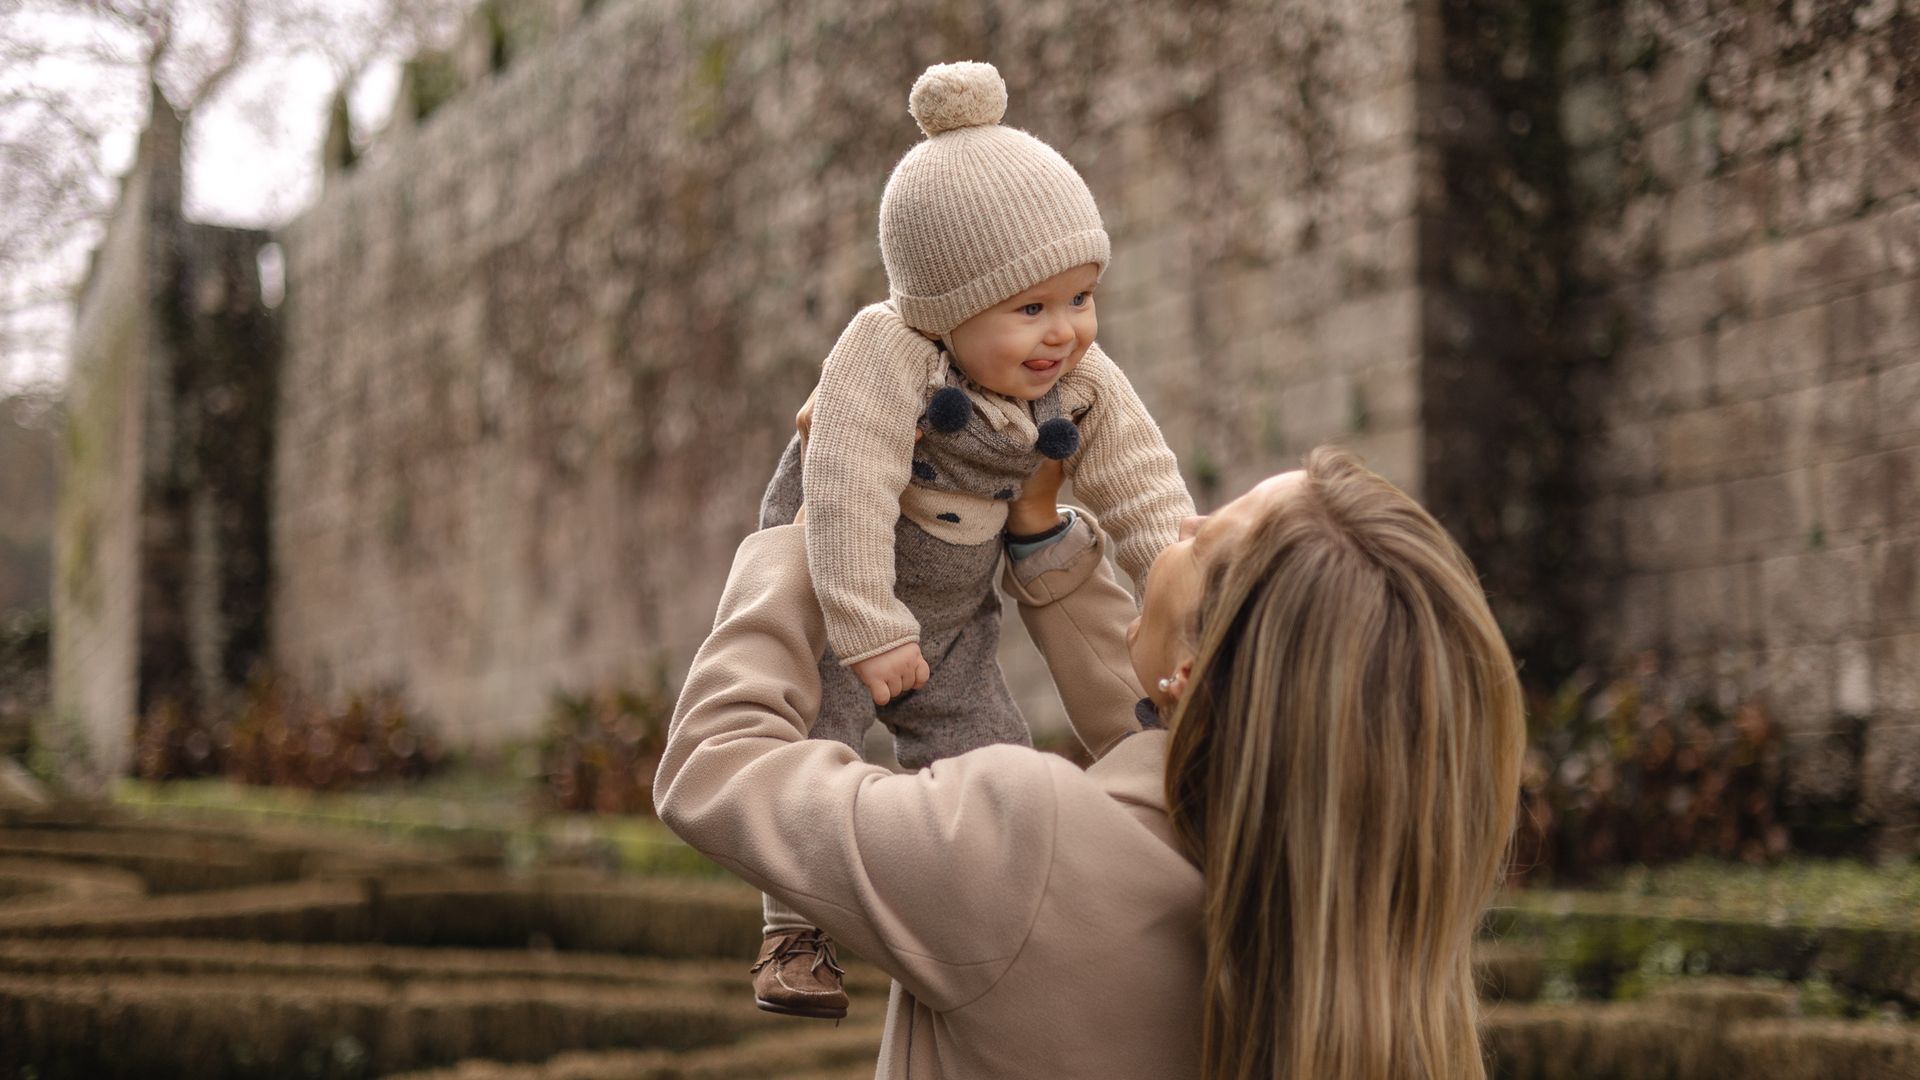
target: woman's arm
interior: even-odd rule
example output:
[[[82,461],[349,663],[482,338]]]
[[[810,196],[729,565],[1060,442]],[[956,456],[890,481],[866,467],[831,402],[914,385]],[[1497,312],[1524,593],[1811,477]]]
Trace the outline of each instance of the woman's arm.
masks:
[[[1077,510],[1064,533],[1027,555],[1019,538],[1043,536],[1067,521],[1056,502],[1063,475],[1061,463],[1049,461],[1029,477],[1020,495],[1008,506],[1009,557],[1002,588],[1017,599],[1022,620],[1048,666],[1077,737],[1096,760],[1139,728],[1133,708],[1142,696],[1128,654],[1124,629],[1137,612],[1133,599],[1117,581],[1106,558],[1107,539],[1090,514]]]
[[[1056,781],[1076,775],[1064,758],[996,745],[902,776],[860,761],[853,751],[833,740],[806,740],[822,698],[817,663],[827,635],[808,573],[805,534],[818,522],[765,529],[746,538],[736,555],[712,633],[695,657],[679,700],[653,791],[659,818],[696,849],[791,906],[859,955],[875,963],[933,1009],[958,1008],[989,990],[1017,954],[1038,909],[1053,858]]]
[[[1131,667],[1124,629],[1136,613],[1135,601],[1116,579],[1106,557],[1107,539],[1089,513],[1080,510],[1070,530],[1058,541],[1022,560],[1009,560],[1002,588],[1017,600],[1021,618],[1050,671],[1076,735],[1096,761],[1140,727],[1133,707],[1143,697]]]

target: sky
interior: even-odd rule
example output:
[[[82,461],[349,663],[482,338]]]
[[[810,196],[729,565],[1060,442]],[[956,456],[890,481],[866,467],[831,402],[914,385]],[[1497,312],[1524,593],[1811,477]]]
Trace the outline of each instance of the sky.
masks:
[[[320,179],[320,154],[336,75],[325,57],[310,52],[251,66],[238,73],[191,121],[185,151],[185,212],[190,221],[271,229],[292,220],[316,196]],[[127,169],[147,110],[144,89],[124,71],[63,58],[40,63],[26,76],[37,84],[79,90],[78,99],[109,128],[102,144],[102,159],[109,177],[118,177]],[[74,316],[69,302],[35,310],[31,322],[47,336],[45,346],[0,358],[0,388],[64,381],[65,340]],[[357,132],[376,132],[389,115],[401,74],[399,57],[384,57],[367,67],[350,102]],[[35,281],[48,284],[77,283],[100,231],[94,227],[79,231],[66,247],[36,270]],[[62,30],[49,20],[29,29],[52,34]],[[375,0],[336,0],[340,6],[371,7]]]

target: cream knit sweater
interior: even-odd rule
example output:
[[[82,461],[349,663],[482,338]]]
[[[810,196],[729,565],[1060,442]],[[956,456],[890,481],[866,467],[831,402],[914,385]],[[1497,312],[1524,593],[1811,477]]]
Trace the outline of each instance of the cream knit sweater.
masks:
[[[909,485],[917,424],[931,393],[944,384],[947,358],[904,321],[889,302],[866,307],[853,318],[827,358],[815,396],[803,472],[808,521],[806,544],[810,572],[825,618],[828,644],[845,665],[919,639],[918,622],[894,593],[895,564],[893,538],[902,494]],[[1075,495],[1100,517],[1112,537],[1119,565],[1138,582],[1159,552],[1176,540],[1179,522],[1195,511],[1173,454],[1119,367],[1095,343],[1061,383],[1062,404],[1080,427],[1080,449],[1064,463]],[[1005,504],[982,499],[978,513],[1006,515]]]

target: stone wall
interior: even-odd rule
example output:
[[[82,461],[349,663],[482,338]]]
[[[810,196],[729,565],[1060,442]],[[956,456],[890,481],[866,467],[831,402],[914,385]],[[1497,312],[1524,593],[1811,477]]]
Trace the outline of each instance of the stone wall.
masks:
[[[49,605],[51,577],[51,540],[58,487],[59,433],[63,425],[62,405],[57,390],[33,387],[13,389],[0,387],[0,507],[6,510],[0,521],[0,619],[9,611],[44,611]]]
[[[181,217],[181,120],[156,93],[151,118],[81,292],[69,380],[62,491],[55,538],[53,708],[34,737],[50,768],[78,789],[94,788],[129,769],[136,718],[164,702],[192,711],[219,709],[265,657],[268,589],[266,483],[278,349],[270,317],[260,301],[257,256],[267,234],[190,224]]]
[[[1009,121],[1055,144],[1089,179],[1117,241],[1100,297],[1101,337],[1164,424],[1202,502],[1233,494],[1330,436],[1350,439],[1391,476],[1419,485],[1411,10],[1395,0],[1275,9],[1252,3],[1195,6],[684,3],[608,0],[527,48],[457,47],[454,76],[470,84],[418,121],[414,107],[288,231],[287,355],[274,492],[276,660],[301,682],[334,692],[384,681],[402,685],[459,740],[529,735],[554,689],[606,682],[671,685],[705,632],[734,546],[752,526],[759,493],[825,354],[851,313],[886,294],[875,238],[878,197],[891,164],[920,137],[905,109],[906,90],[926,64],[970,55],[994,60],[1010,82]],[[1057,703],[1035,658],[1013,642],[1006,661],[1036,726],[1057,726]]]
[[[669,688],[706,629],[729,559],[818,364],[851,313],[886,292],[875,243],[876,203],[889,166],[916,140],[904,92],[925,64],[967,56],[995,61],[1011,86],[1010,121],[1052,142],[1088,176],[1116,242],[1098,301],[1102,335],[1164,427],[1201,505],[1213,505],[1327,439],[1344,441],[1430,504],[1474,556],[1534,687],[1635,665],[1671,697],[1759,703],[1788,727],[1800,793],[1900,822],[1920,800],[1920,76],[1920,13],[1894,0],[1758,5],[1722,0],[1368,0],[1338,4],[826,3],[486,0],[456,47],[411,64],[394,124],[356,161],[336,129],[325,195],[284,233],[289,283],[277,415],[246,413],[272,440],[271,500],[249,542],[272,545],[272,658],[300,683],[331,694],[398,685],[458,743],[530,736],[554,691],[612,683]],[[1005,660],[1036,727],[1057,724],[1057,704],[1033,655],[1014,639]],[[237,666],[151,636],[128,649],[232,679]],[[129,576],[95,553],[105,603],[129,605]],[[86,350],[112,337],[99,311],[82,317]],[[84,431],[137,423],[96,405]],[[133,239],[120,227],[101,256],[108,271]],[[107,496],[84,480],[71,520]]]
[[[1576,258],[1585,319],[1617,343],[1607,376],[1586,521],[1602,552],[1591,590],[1596,659],[1649,658],[1674,694],[1761,703],[1786,726],[1797,756],[1796,782],[1810,798],[1864,797],[1870,812],[1886,816],[1920,807],[1920,10],[1892,2],[1746,4],[1708,0],[1638,3],[1576,5],[1565,57],[1565,119],[1581,217]]]
[[[140,569],[149,360],[155,349],[151,297],[160,232],[167,230],[164,214],[156,229],[154,206],[177,202],[180,181],[179,132],[170,112],[156,111],[122,186],[116,210],[94,255],[79,301],[69,370],[67,423],[54,561],[52,658],[54,697],[52,714],[43,718],[34,740],[42,753],[59,762],[68,783],[91,789],[126,771],[131,755],[131,722],[139,707],[137,688],[143,583]]]

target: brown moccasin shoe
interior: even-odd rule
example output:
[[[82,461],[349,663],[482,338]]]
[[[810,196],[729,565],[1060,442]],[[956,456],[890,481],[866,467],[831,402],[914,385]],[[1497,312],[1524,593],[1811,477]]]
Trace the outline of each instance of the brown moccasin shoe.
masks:
[[[848,998],[842,984],[843,971],[836,962],[832,943],[819,928],[784,930],[767,933],[758,960],[751,968],[757,1007],[768,1012],[809,1018],[840,1019],[847,1014]]]

